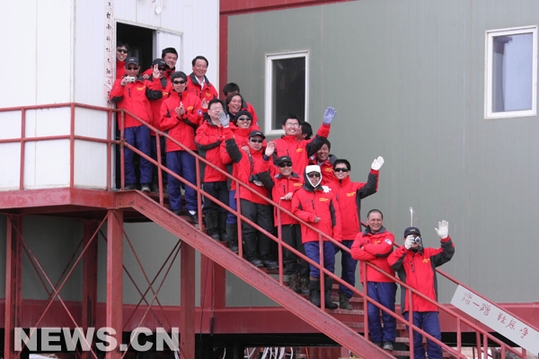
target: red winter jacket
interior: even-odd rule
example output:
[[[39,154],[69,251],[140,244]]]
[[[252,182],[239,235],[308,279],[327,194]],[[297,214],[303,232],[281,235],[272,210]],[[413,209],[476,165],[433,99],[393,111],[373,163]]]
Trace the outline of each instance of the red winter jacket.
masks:
[[[205,98],[208,103],[210,100],[218,98],[218,93],[214,86],[213,86],[205,76],[204,88],[202,88],[193,72],[188,77],[187,87],[186,90],[187,92],[196,96],[200,98],[201,100]]]
[[[195,143],[195,130],[201,123],[203,116],[203,111],[201,107],[201,102],[197,97],[184,93],[179,93],[173,90],[168,98],[162,103],[160,125],[163,130],[169,130],[168,134],[179,142],[186,146],[191,150],[196,151],[197,147]],[[183,150],[180,146],[167,139],[167,152]],[[185,110],[184,115],[180,118],[174,110],[179,107],[182,102]]]
[[[442,265],[450,260],[454,253],[454,246],[450,237],[441,240],[441,247],[436,249],[432,248],[420,248],[417,252],[408,250],[403,245],[390,254],[388,258],[388,263],[398,274],[400,279],[411,287],[417,290],[434,301],[437,301],[437,281],[435,268]],[[413,294],[413,310],[419,312],[434,311],[438,311],[437,307],[415,294]],[[401,309],[403,313],[409,310],[408,294],[406,288],[401,288]]]
[[[342,234],[343,240],[353,240],[361,232],[360,219],[361,199],[377,192],[379,172],[371,170],[366,183],[352,182],[349,176],[341,181],[335,177],[328,185],[332,190],[337,198],[341,214],[342,222]]]
[[[226,172],[226,167],[220,158],[220,144],[224,139],[223,127],[221,126],[214,125],[209,117],[199,126],[196,132],[195,141],[200,155],[219,168]],[[213,168],[201,162],[201,177],[204,182],[213,182],[226,181],[227,177]]]
[[[119,79],[124,78],[122,77],[126,75],[125,65],[125,61],[120,61],[116,60],[116,79]]]
[[[125,87],[121,86],[122,79],[117,79],[115,82],[109,97],[112,101],[117,103],[117,108],[127,110],[144,121],[151,123],[152,115],[150,100],[156,100],[162,98],[162,93],[159,88],[161,85],[158,79],[152,81],[144,80],[139,76],[134,83],[128,83]],[[131,115],[125,114],[125,128],[142,126],[142,124],[136,120]],[[121,129],[120,121],[118,121],[119,128]]]
[[[372,233],[370,227],[367,227],[364,232],[360,232],[355,239],[351,249],[352,258],[363,261],[367,261],[375,265],[386,272],[394,276],[395,272],[388,264],[387,258],[393,250],[394,236],[383,227],[376,233]],[[395,281],[367,265],[367,281],[378,282],[393,282]],[[363,266],[360,264],[360,273],[363,279]]]
[[[303,181],[299,176],[299,175],[293,172],[289,177],[284,177],[279,173],[272,175],[272,170],[270,169],[273,165],[268,157],[263,156],[263,161],[261,171],[258,175],[260,180],[271,193],[273,201],[279,204],[284,208],[291,212],[292,212],[292,200],[282,200],[281,198],[289,193],[294,192],[301,188],[303,185]],[[296,224],[300,223],[295,218],[281,211],[280,216],[282,225]],[[276,207],[274,210],[274,218],[275,226],[278,226],[278,212]]]
[[[161,127],[160,121],[161,123],[161,108],[163,103],[169,96],[173,88],[171,81],[166,78],[159,79],[161,85],[159,88],[162,93],[162,97],[158,100],[152,101],[150,103],[152,110],[152,121],[151,125],[161,131],[165,130]],[[155,137],[155,132],[151,130],[151,135]]]
[[[341,242],[341,228],[340,223],[341,219],[339,207],[337,204],[336,199],[332,191],[325,193],[320,184],[314,189],[304,174],[304,186],[295,192],[292,199],[292,207],[294,215],[336,240]],[[303,243],[315,241],[319,241],[319,234],[306,226],[301,225]],[[318,223],[314,223],[316,216],[321,219]]]
[[[323,144],[321,141],[320,137],[328,138],[330,129],[330,125],[322,124],[317,133],[316,137],[310,140],[297,141],[295,136],[291,135],[286,135],[279,139],[275,140],[276,148],[274,154],[274,160],[282,156],[288,156],[291,158],[293,165],[293,171],[299,174],[303,174],[305,167],[308,165],[309,157],[318,151]]]
[[[250,181],[252,175],[257,175],[260,168],[262,168],[263,156],[265,149],[263,146],[260,151],[255,151],[251,148],[249,153],[246,152],[238,147],[235,140],[232,135],[230,128],[225,129],[226,137],[226,150],[233,163],[233,176],[245,183],[249,185],[252,189],[266,197],[269,196],[268,190],[263,185],[259,186]],[[267,201],[254,194],[243,186],[239,186],[239,190],[237,190],[235,198],[238,198],[248,200],[254,203],[269,205]]]

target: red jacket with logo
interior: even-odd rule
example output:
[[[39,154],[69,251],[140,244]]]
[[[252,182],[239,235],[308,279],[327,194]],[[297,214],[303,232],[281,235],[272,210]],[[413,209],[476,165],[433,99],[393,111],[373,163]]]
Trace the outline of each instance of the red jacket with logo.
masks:
[[[195,141],[200,155],[219,168],[226,172],[226,167],[220,158],[220,145],[222,141],[224,141],[224,130],[222,126],[214,125],[209,117],[199,126],[196,132]],[[204,182],[213,182],[226,181],[228,177],[202,162],[201,163],[201,177]]]
[[[124,109],[146,122],[151,123],[152,119],[152,112],[150,102],[150,100],[156,100],[162,98],[162,93],[158,86],[161,86],[159,79],[152,81],[144,80],[139,76],[134,83],[128,83],[125,87],[121,86],[122,79],[117,79],[115,82],[110,94],[110,99],[117,104],[117,109]],[[130,115],[126,113],[125,116],[125,128],[142,126],[143,125]],[[121,128],[120,120],[118,122],[119,128]]]
[[[379,171],[370,170],[367,183],[352,182],[349,176],[345,178],[341,181],[335,177],[333,181],[328,184],[334,193],[337,199],[341,213],[342,233],[343,240],[353,240],[361,232],[360,219],[361,199],[377,192],[378,180]]]
[[[435,268],[442,265],[450,260],[454,253],[454,246],[450,237],[441,240],[441,247],[436,249],[434,248],[421,248],[416,251],[407,250],[404,245],[398,248],[388,256],[388,264],[398,273],[400,279],[408,285],[433,300],[437,302],[437,280]],[[419,312],[434,311],[438,311],[437,307],[414,293],[412,297],[413,305],[413,310]],[[401,290],[401,309],[403,313],[409,310],[409,306],[407,290],[404,286]]]
[[[278,171],[276,175],[272,175],[273,171],[269,168],[273,166],[269,157],[263,156],[263,161],[259,177],[261,181],[270,192],[271,192],[273,201],[279,204],[288,211],[292,212],[292,200],[282,200],[280,199],[289,193],[294,192],[303,187],[303,181],[298,174],[293,172],[289,177],[284,177]],[[282,225],[296,224],[300,223],[295,218],[281,211],[280,216]],[[275,226],[278,226],[278,211],[276,207],[274,210],[274,218]]]
[[[159,79],[161,86],[158,88],[162,91],[162,96],[159,100],[151,101],[150,103],[152,110],[152,121],[151,125],[161,131],[165,130],[161,127],[161,110],[163,102],[168,98],[173,88],[170,80],[166,78],[161,78]],[[155,137],[155,132],[151,130],[151,135]]]
[[[206,76],[205,78],[204,87],[202,88],[193,72],[188,77],[187,87],[186,90],[187,92],[200,98],[201,100],[205,98],[208,103],[210,100],[218,98],[218,93],[214,86],[210,83]]]
[[[293,165],[293,171],[299,174],[303,174],[305,167],[308,165],[309,157],[318,151],[323,144],[321,141],[320,137],[328,138],[330,129],[330,125],[322,124],[317,133],[316,137],[310,140],[297,141],[295,136],[291,135],[286,135],[279,139],[275,140],[276,148],[274,154],[274,160],[282,156],[288,156],[291,158]]]
[[[393,234],[389,232],[382,226],[378,232],[372,234],[370,227],[367,227],[364,232],[358,233],[351,248],[351,254],[354,259],[363,261],[367,261],[375,265],[386,272],[394,276],[395,272],[388,264],[387,258],[393,250],[394,236]],[[378,282],[393,282],[395,281],[367,265],[367,281]],[[360,273],[363,279],[363,266],[360,264]]]
[[[173,90],[168,98],[163,103],[161,108],[160,123],[161,130],[168,130],[168,134],[179,142],[186,146],[191,150],[196,151],[197,147],[195,143],[195,131],[202,121],[203,115],[203,111],[201,107],[201,102],[197,97],[184,93],[179,93]],[[167,152],[183,150],[180,146],[168,139],[167,140]],[[184,115],[180,118],[174,110],[179,107],[182,102],[185,110]]]
[[[294,215],[336,240],[341,242],[341,228],[340,223],[341,219],[339,207],[337,204],[336,199],[332,191],[325,193],[320,184],[314,189],[304,174],[304,185],[294,193],[292,200],[292,207]],[[319,234],[305,225],[301,225],[302,237],[302,243],[319,241]],[[316,216],[321,219],[318,223],[314,223]]]

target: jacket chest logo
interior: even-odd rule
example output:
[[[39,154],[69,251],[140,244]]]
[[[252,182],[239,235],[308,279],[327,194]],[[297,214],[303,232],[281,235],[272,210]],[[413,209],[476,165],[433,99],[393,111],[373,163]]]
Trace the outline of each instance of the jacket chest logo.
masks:
[[[430,262],[430,258],[426,258],[422,260],[422,263],[429,263]]]
[[[319,198],[319,201],[322,202],[327,202],[330,200],[327,198]]]
[[[296,151],[297,153],[302,152],[305,150],[303,148],[300,148],[296,149]]]
[[[381,242],[381,240],[376,240],[376,242],[375,240],[373,244],[380,244]]]
[[[302,186],[302,183],[294,183],[293,186],[297,186],[298,187]]]
[[[143,87],[137,87],[135,88],[139,91],[142,91],[146,89],[146,86],[141,86]]]
[[[349,197],[355,197],[356,193],[357,192],[352,192],[350,193],[346,193],[346,196]]]
[[[329,172],[333,172],[333,169],[331,168],[325,168],[324,171]]]

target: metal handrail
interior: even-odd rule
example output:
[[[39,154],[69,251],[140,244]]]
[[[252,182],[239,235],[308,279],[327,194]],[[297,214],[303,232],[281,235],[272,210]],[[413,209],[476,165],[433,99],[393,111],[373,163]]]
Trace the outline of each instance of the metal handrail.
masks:
[[[400,280],[368,262],[362,261],[363,269],[366,274],[366,266],[370,266],[408,290],[410,298],[410,313],[408,321],[371,299],[367,294],[366,275],[362,278],[365,292],[360,291],[312,260],[284,242],[281,237],[281,223],[277,224],[277,237],[259,226],[241,214],[239,195],[237,201],[238,209],[234,210],[224,203],[202,190],[202,185],[200,175],[200,160],[236,183],[236,186],[242,186],[275,207],[279,218],[282,211],[296,219],[299,223],[308,227],[318,233],[320,244],[325,240],[329,241],[341,249],[351,253],[350,249],[296,216],[279,204],[257,192],[246,184],[240,181],[227,172],[222,170],[167,134],[157,129],[128,111],[124,109],[113,109],[76,103],[63,103],[61,104],[39,105],[4,108],[0,108],[0,112],[21,111],[21,138],[0,140],[0,144],[7,143],[20,142],[23,150],[25,142],[48,140],[69,139],[71,144],[71,164],[70,187],[73,188],[73,171],[74,161],[73,144],[75,139],[95,142],[108,143],[107,161],[107,189],[111,191],[110,179],[112,171],[111,156],[111,146],[118,143],[121,147],[121,188],[124,189],[124,163],[123,158],[124,146],[129,148],[143,157],[157,167],[159,177],[162,171],[166,172],[197,191],[199,222],[202,226],[201,196],[207,197],[238,217],[238,242],[241,243],[241,220],[245,221],[278,243],[279,248],[286,248],[341,284],[347,287],[363,298],[365,302],[371,303],[413,329],[410,333],[410,347],[413,354],[413,330],[417,331],[440,345],[446,350],[459,357],[465,357],[460,353],[461,347],[460,342],[461,322],[483,335],[485,353],[488,338],[501,346],[503,351],[508,350],[521,357],[522,355],[489,333],[450,309],[432,300]],[[162,165],[160,152],[158,151],[157,162],[126,142],[124,136],[125,126],[124,122],[125,114],[129,114],[140,123],[155,132],[156,136],[164,136],[184,150],[194,156],[196,160],[197,178],[196,186]],[[412,294],[415,294],[457,319],[458,352],[434,338],[413,324]],[[24,136],[25,122],[25,111],[30,110],[69,107],[71,108],[71,133],[67,135],[34,137],[28,138]],[[74,135],[74,110],[78,107],[108,112],[108,132],[107,139],[94,138]],[[111,138],[112,120],[112,113],[119,113],[121,140],[115,140]],[[452,277],[437,268],[436,271],[453,282],[461,285],[475,294],[479,294]],[[283,265],[281,251],[279,251],[279,282],[283,284]],[[21,152],[21,182],[20,189],[23,190],[23,176],[24,152]],[[160,205],[164,205],[162,182],[160,177],[159,184]],[[324,276],[320,275],[321,288],[324,288]],[[324,296],[321,296],[321,307],[324,308]],[[368,337],[368,326],[365,326],[365,337]],[[242,246],[239,246],[239,256],[242,257]],[[323,259],[323,245],[320,245],[321,256]],[[364,310],[365,319],[368,317],[368,310]],[[531,327],[535,329],[533,325],[526,323]]]

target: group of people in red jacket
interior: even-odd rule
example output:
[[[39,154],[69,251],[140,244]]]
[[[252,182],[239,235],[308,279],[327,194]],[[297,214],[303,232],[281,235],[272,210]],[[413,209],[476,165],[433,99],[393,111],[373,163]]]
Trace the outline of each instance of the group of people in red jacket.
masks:
[[[241,227],[244,257],[255,266],[273,269],[278,268],[276,243],[270,237],[280,232],[283,243],[283,266],[290,288],[298,293],[310,295],[310,301],[320,307],[323,294],[326,309],[350,309],[358,260],[369,262],[366,273],[360,268],[367,281],[367,296],[394,313],[397,287],[394,280],[395,270],[405,283],[436,302],[437,296],[435,268],[451,259],[455,249],[448,234],[448,223],[442,220],[436,230],[441,239],[441,248],[423,248],[418,227],[406,228],[404,235],[404,245],[394,250],[394,236],[383,227],[383,213],[375,208],[367,213],[367,226],[362,229],[360,213],[362,199],[377,192],[379,171],[385,160],[380,156],[373,161],[366,183],[354,182],[350,179],[351,163],[330,154],[331,144],[327,138],[336,112],[331,106],[326,109],[321,127],[312,139],[310,125],[289,114],[283,122],[284,137],[269,142],[260,130],[254,108],[242,98],[238,84],[230,83],[224,87],[225,103],[218,98],[218,93],[205,75],[209,62],[204,56],[197,56],[192,62],[192,72],[189,76],[174,68],[178,55],[174,48],[164,48],[161,58],[153,60],[152,68],[140,75],[138,58],[127,57],[128,45],[120,43],[118,47],[118,76],[110,95],[112,101],[129,112],[118,123],[124,129],[126,142],[156,160],[159,153],[167,153],[161,160],[175,175],[168,173],[168,190],[171,209],[176,215],[185,214],[195,223],[199,222],[197,195],[194,189],[180,181],[180,177],[196,186],[196,160],[186,149],[197,153],[214,166],[201,162],[200,175],[204,192],[237,211],[239,203],[242,216]],[[236,215],[205,195],[202,210],[206,230],[214,240],[227,241],[231,251],[238,252],[238,227]],[[414,324],[441,341],[437,307],[417,294],[412,297],[413,307],[408,301],[407,290],[403,287],[401,308],[406,320],[412,310]],[[393,350],[396,336],[396,319],[369,301],[368,310],[370,339],[385,350]],[[137,178],[133,161],[134,152],[125,148],[125,189],[157,190],[157,172],[151,162],[140,157],[140,174]],[[321,267],[333,274],[335,267],[335,256],[341,250],[341,279],[349,285],[339,284],[339,305],[331,301],[332,279],[327,274],[324,278],[324,288],[320,287]],[[426,357],[421,334],[414,330],[415,359]],[[442,358],[442,348],[428,338],[428,357]],[[169,139],[158,143],[155,132],[144,124],[169,134]],[[237,180],[229,181],[224,172],[232,174]],[[184,190],[185,208],[182,212],[182,186]],[[272,206],[265,198],[270,198],[280,206]],[[340,242],[343,247],[333,244],[328,237]],[[311,264],[297,254],[307,255]],[[258,231],[251,223],[263,229]]]

